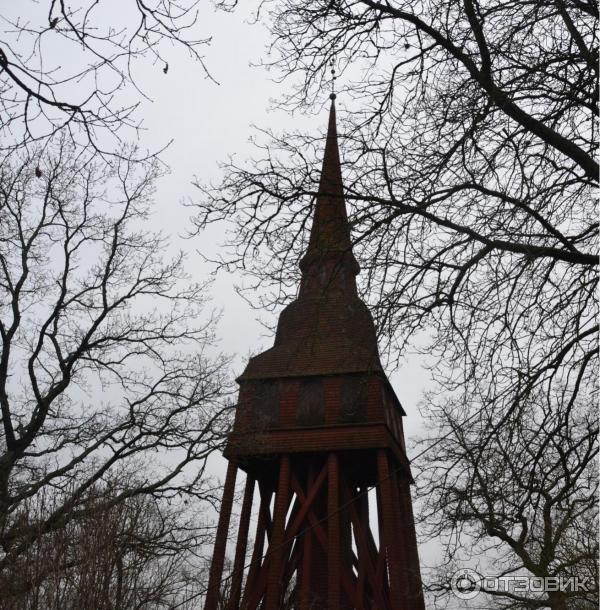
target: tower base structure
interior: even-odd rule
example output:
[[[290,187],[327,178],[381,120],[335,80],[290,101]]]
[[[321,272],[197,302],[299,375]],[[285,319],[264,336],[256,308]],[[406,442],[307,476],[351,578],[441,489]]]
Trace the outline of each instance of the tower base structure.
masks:
[[[256,610],[424,610],[410,491],[410,475],[389,449],[381,448],[376,451],[336,451],[308,454],[287,453],[261,460],[231,461],[228,469],[205,609]],[[229,587],[221,587],[235,481],[241,467],[248,470]],[[249,558],[248,538],[251,514],[255,494],[259,501],[253,544]],[[375,502],[369,502],[369,489],[375,494]],[[222,599],[224,590],[228,590],[227,599]]]

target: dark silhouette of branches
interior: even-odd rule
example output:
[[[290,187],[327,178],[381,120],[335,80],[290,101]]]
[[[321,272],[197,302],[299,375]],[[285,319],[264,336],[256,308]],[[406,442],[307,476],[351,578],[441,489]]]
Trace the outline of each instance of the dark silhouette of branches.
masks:
[[[362,267],[362,291],[376,317],[381,338],[392,359],[401,356],[408,344],[424,349],[438,390],[431,397],[430,410],[462,402],[464,409],[441,421],[429,439],[432,444],[449,432],[458,439],[463,431],[458,417],[475,422],[478,436],[474,458],[492,468],[486,457],[508,428],[527,425],[530,414],[553,410],[564,415],[563,433],[577,446],[582,429],[570,420],[597,399],[597,250],[598,220],[591,190],[597,186],[598,47],[596,3],[558,0],[548,2],[455,0],[411,2],[288,1],[263,3],[260,16],[271,15],[273,66],[292,90],[281,102],[284,107],[306,109],[322,98],[332,61],[340,73],[337,99],[346,196],[350,209],[355,252]],[[261,132],[253,162],[227,164],[221,184],[201,185],[195,226],[200,230],[214,222],[230,222],[229,250],[216,264],[245,271],[250,289],[265,288],[260,306],[280,307],[297,284],[297,263],[304,246],[318,178],[323,139],[292,131],[282,134]],[[545,451],[558,431],[544,426]]]
[[[463,560],[482,573],[497,577],[528,575],[541,579],[577,579],[581,585],[546,591],[515,590],[511,587],[487,588],[488,598],[483,602],[505,609],[548,608],[555,610],[594,608],[598,604],[597,528],[592,525],[598,517],[597,494],[598,425],[591,391],[584,391],[590,400],[575,407],[566,403],[564,394],[550,396],[540,393],[523,401],[509,417],[496,411],[485,396],[458,396],[430,410],[427,417],[432,434],[422,443],[427,449],[418,463],[417,484],[423,507],[421,518],[429,537],[445,540],[448,551],[435,579],[430,579],[429,588],[436,593],[450,594],[451,574]],[[443,437],[439,436],[439,429],[453,432]],[[467,413],[471,415],[468,425],[464,424]]]
[[[0,169],[0,401],[2,434],[0,438],[0,571],[16,565],[49,537],[58,536],[74,520],[87,518],[90,498],[118,475],[122,483],[102,499],[102,510],[109,512],[124,503],[181,500],[212,501],[215,495],[205,471],[207,457],[221,444],[228,426],[229,394],[225,359],[213,349],[214,316],[203,313],[207,286],[190,281],[183,268],[184,254],[170,250],[166,237],[145,228],[157,172],[156,163],[127,162],[128,151],[109,162],[73,147],[67,138],[42,154],[11,151],[3,157]],[[32,506],[37,517],[29,528],[23,528],[22,507]],[[40,496],[48,499],[42,512]]]
[[[210,42],[210,36],[197,33],[201,28],[198,22],[199,0],[162,0],[119,2],[118,17],[114,12],[117,7],[91,0],[66,3],[62,0],[47,0],[41,3],[21,3],[12,10],[7,5],[1,13],[0,61],[0,149],[5,150],[36,142],[44,142],[50,136],[62,131],[80,145],[92,145],[96,150],[112,153],[135,134],[142,123],[137,108],[146,95],[143,91],[143,78],[139,77],[144,62],[154,66],[156,71],[168,79],[169,61],[176,50],[183,51],[196,60],[201,76],[212,80],[201,54],[201,49]]]
[[[136,482],[119,474],[106,485],[96,485],[84,494],[78,514],[67,521],[63,527],[40,535],[26,551],[0,573],[1,590],[0,607],[4,610],[14,609],[77,610],[84,608],[108,610],[115,608],[170,608],[197,588],[200,573],[197,555],[201,544],[206,542],[209,533],[199,525],[198,515],[179,507],[170,507],[151,496],[135,496],[114,504],[111,499],[122,489],[134,487]],[[43,522],[46,514],[57,509],[52,491],[46,488],[42,493],[24,503],[17,511],[14,530],[15,538]]]

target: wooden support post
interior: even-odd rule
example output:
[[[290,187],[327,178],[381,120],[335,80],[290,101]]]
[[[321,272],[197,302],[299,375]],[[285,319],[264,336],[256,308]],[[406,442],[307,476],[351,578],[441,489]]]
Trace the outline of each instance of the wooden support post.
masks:
[[[300,576],[300,587],[299,610],[309,610],[312,603],[311,596],[311,563],[313,543],[313,535],[311,530],[308,526],[308,522],[305,518],[302,527],[304,531],[302,535],[302,562]],[[313,488],[315,476],[315,465],[311,463],[308,471],[306,488],[308,493]]]
[[[223,495],[212,560],[204,610],[217,610],[219,601],[226,546],[234,494],[237,469],[237,465],[229,461]]]
[[[230,598],[227,606],[228,610],[238,610],[239,606],[246,554],[249,525],[251,513],[255,482],[254,478],[248,475],[246,479],[246,483],[239,525],[236,549],[233,568],[230,594]]]
[[[290,458],[288,454],[281,456],[278,487],[275,502],[273,520],[273,532],[270,544],[270,562],[264,610],[278,610],[281,596],[281,578],[283,570],[282,561],[286,514],[288,506],[290,493]]]
[[[376,489],[377,507],[378,537],[379,541],[376,566],[376,580],[380,589],[386,597],[388,596],[389,586],[387,571],[387,564],[384,525],[382,492],[379,484]]]
[[[410,610],[424,610],[424,601],[420,571],[420,566],[413,511],[410,493],[410,485],[407,479],[399,475],[398,478],[398,489],[399,497],[403,511],[406,527],[407,561],[409,572],[409,580]]]
[[[349,506],[347,504],[351,496],[350,488],[354,488],[353,484],[346,482],[348,497],[345,497],[346,492],[342,490],[342,481],[345,480],[345,473],[341,472],[342,468],[338,461],[338,495],[340,532],[341,570],[352,573],[352,569],[358,559],[354,552],[352,542],[352,529]],[[353,594],[349,597],[345,591],[342,590],[340,604],[341,608],[347,608],[356,607],[356,587],[355,585]],[[356,577],[353,581],[357,586],[358,581]]]
[[[365,530],[369,528],[369,517],[368,494],[366,487],[360,487],[354,495],[357,504],[356,511],[358,515],[358,522],[354,526],[355,536],[359,562],[357,593],[357,604],[360,609],[364,608],[368,598],[366,577],[367,573],[367,565],[372,559],[369,554]]]
[[[362,486],[357,490],[358,498],[359,512],[360,518],[363,524],[367,527],[370,521],[370,514],[368,493],[369,489],[367,486]]]
[[[414,610],[411,598],[410,550],[410,546],[411,542],[408,535],[408,518],[401,497],[399,483],[399,476],[397,472],[391,470],[390,474],[393,504],[394,519],[397,524],[397,543],[400,577],[401,594],[404,607],[408,610]]]
[[[328,457],[328,502],[327,506],[328,514],[327,530],[328,546],[328,610],[339,610],[340,606],[341,570],[341,550],[340,546],[341,542],[340,528],[339,475],[339,459],[336,453],[330,453]]]
[[[241,608],[246,608],[249,600],[253,593],[256,585],[256,577],[260,570],[263,557],[263,550],[267,527],[269,526],[270,518],[269,507],[272,495],[272,491],[265,488],[265,486],[259,483],[260,499],[261,497],[256,530],[254,547],[243,596],[242,601]]]
[[[380,496],[382,505],[383,531],[384,538],[382,543],[385,547],[388,563],[390,594],[393,610],[403,610],[403,601],[401,593],[401,581],[400,564],[395,534],[398,524],[394,518],[394,509],[392,485],[387,453],[385,449],[380,449],[377,456]]]
[[[304,532],[302,545],[302,567],[300,589],[300,610],[309,610],[312,602],[311,599],[310,579],[312,550],[313,544],[313,537],[311,531],[309,530]]]
[[[376,565],[378,560],[377,551],[368,522],[363,516],[367,510],[360,502],[366,503],[366,497],[358,496],[357,502],[349,504],[350,517],[354,527],[356,544],[358,552],[358,573],[357,592],[355,606],[359,610],[371,609],[375,607],[379,610],[389,610],[389,601],[384,589],[381,584],[382,579],[377,576]],[[351,496],[357,499],[357,495]]]
[[[360,497],[357,493],[354,485],[348,484],[343,477],[340,481],[341,493],[341,504],[346,507],[348,519],[348,527],[350,531],[350,537],[348,541],[349,547],[349,552],[351,561],[350,566],[355,568],[357,573],[357,577],[355,581],[355,591],[352,605],[344,598],[342,605],[343,608],[351,607],[357,610],[365,610],[365,585],[370,558],[366,557],[364,553],[365,546],[364,544],[365,540],[361,520],[359,516],[360,508],[358,504]],[[352,540],[353,538],[356,546],[356,555],[352,550]]]

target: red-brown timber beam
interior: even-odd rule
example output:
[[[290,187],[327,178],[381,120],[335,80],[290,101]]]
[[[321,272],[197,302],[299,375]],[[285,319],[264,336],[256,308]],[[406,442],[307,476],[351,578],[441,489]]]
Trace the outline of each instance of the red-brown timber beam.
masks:
[[[299,610],[309,610],[312,602],[311,597],[311,579],[310,575],[311,571],[311,559],[313,543],[313,536],[310,528],[305,527],[302,536],[302,566],[300,586],[299,606]],[[313,463],[311,463],[307,477],[307,489],[311,490],[308,495],[307,500],[307,504],[315,486],[314,483],[314,477],[315,468]],[[305,509],[308,511],[310,505]],[[326,471],[323,469],[322,473]]]
[[[264,610],[278,610],[281,594],[281,577],[283,570],[282,564],[285,523],[290,493],[290,457],[287,453],[280,458],[280,467],[278,487],[275,502],[273,518],[273,533],[271,541],[270,563],[265,604]]]
[[[238,610],[239,606],[244,569],[250,518],[251,514],[255,482],[254,478],[248,475],[246,481],[244,496],[240,518],[235,557],[232,575],[232,579],[230,597],[227,608],[229,610]]]
[[[269,528],[271,523],[269,507],[272,495],[272,491],[259,483],[259,489],[261,498],[256,530],[254,547],[244,593],[242,600],[241,608],[245,609],[249,607],[249,603],[256,590],[258,577],[263,559],[263,552],[265,537],[269,535]]]
[[[340,531],[339,470],[339,459],[336,453],[330,453],[328,457],[328,521],[327,525],[328,537],[328,610],[340,610],[341,558],[341,551],[340,544],[341,540]]]
[[[226,546],[232,507],[235,488],[235,483],[237,472],[237,465],[229,461],[226,477],[222,500],[220,513],[215,542],[204,609],[207,610],[217,610],[217,606],[219,601]]]
[[[399,559],[399,551],[395,534],[395,526],[398,522],[395,516],[392,487],[392,482],[390,478],[390,472],[387,452],[383,449],[378,451],[377,457],[380,494],[382,503],[383,525],[383,530],[384,538],[381,545],[385,547],[388,562],[390,593],[393,610],[401,610],[405,607],[402,593],[401,578],[401,567]]]

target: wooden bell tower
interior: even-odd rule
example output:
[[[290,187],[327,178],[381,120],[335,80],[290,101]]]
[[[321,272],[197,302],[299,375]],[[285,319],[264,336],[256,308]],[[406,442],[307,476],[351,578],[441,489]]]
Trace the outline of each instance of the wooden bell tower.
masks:
[[[302,278],[297,299],[284,309],[280,317],[274,347],[251,359],[239,380],[240,390],[235,423],[224,454],[229,461],[204,610],[350,610],[424,610],[417,548],[410,493],[411,473],[405,452],[402,418],[405,414],[381,366],[372,316],[358,295],[355,279],[360,269],[353,255],[344,200],[336,127],[334,93],[332,97],[325,154],[309,244],[301,263]],[[220,599],[227,538],[234,533],[229,531],[236,476],[241,469],[247,475],[227,600]],[[375,486],[377,513],[371,515],[366,490]],[[255,502],[256,530],[250,533],[251,514]],[[247,542],[253,534],[251,556]]]

